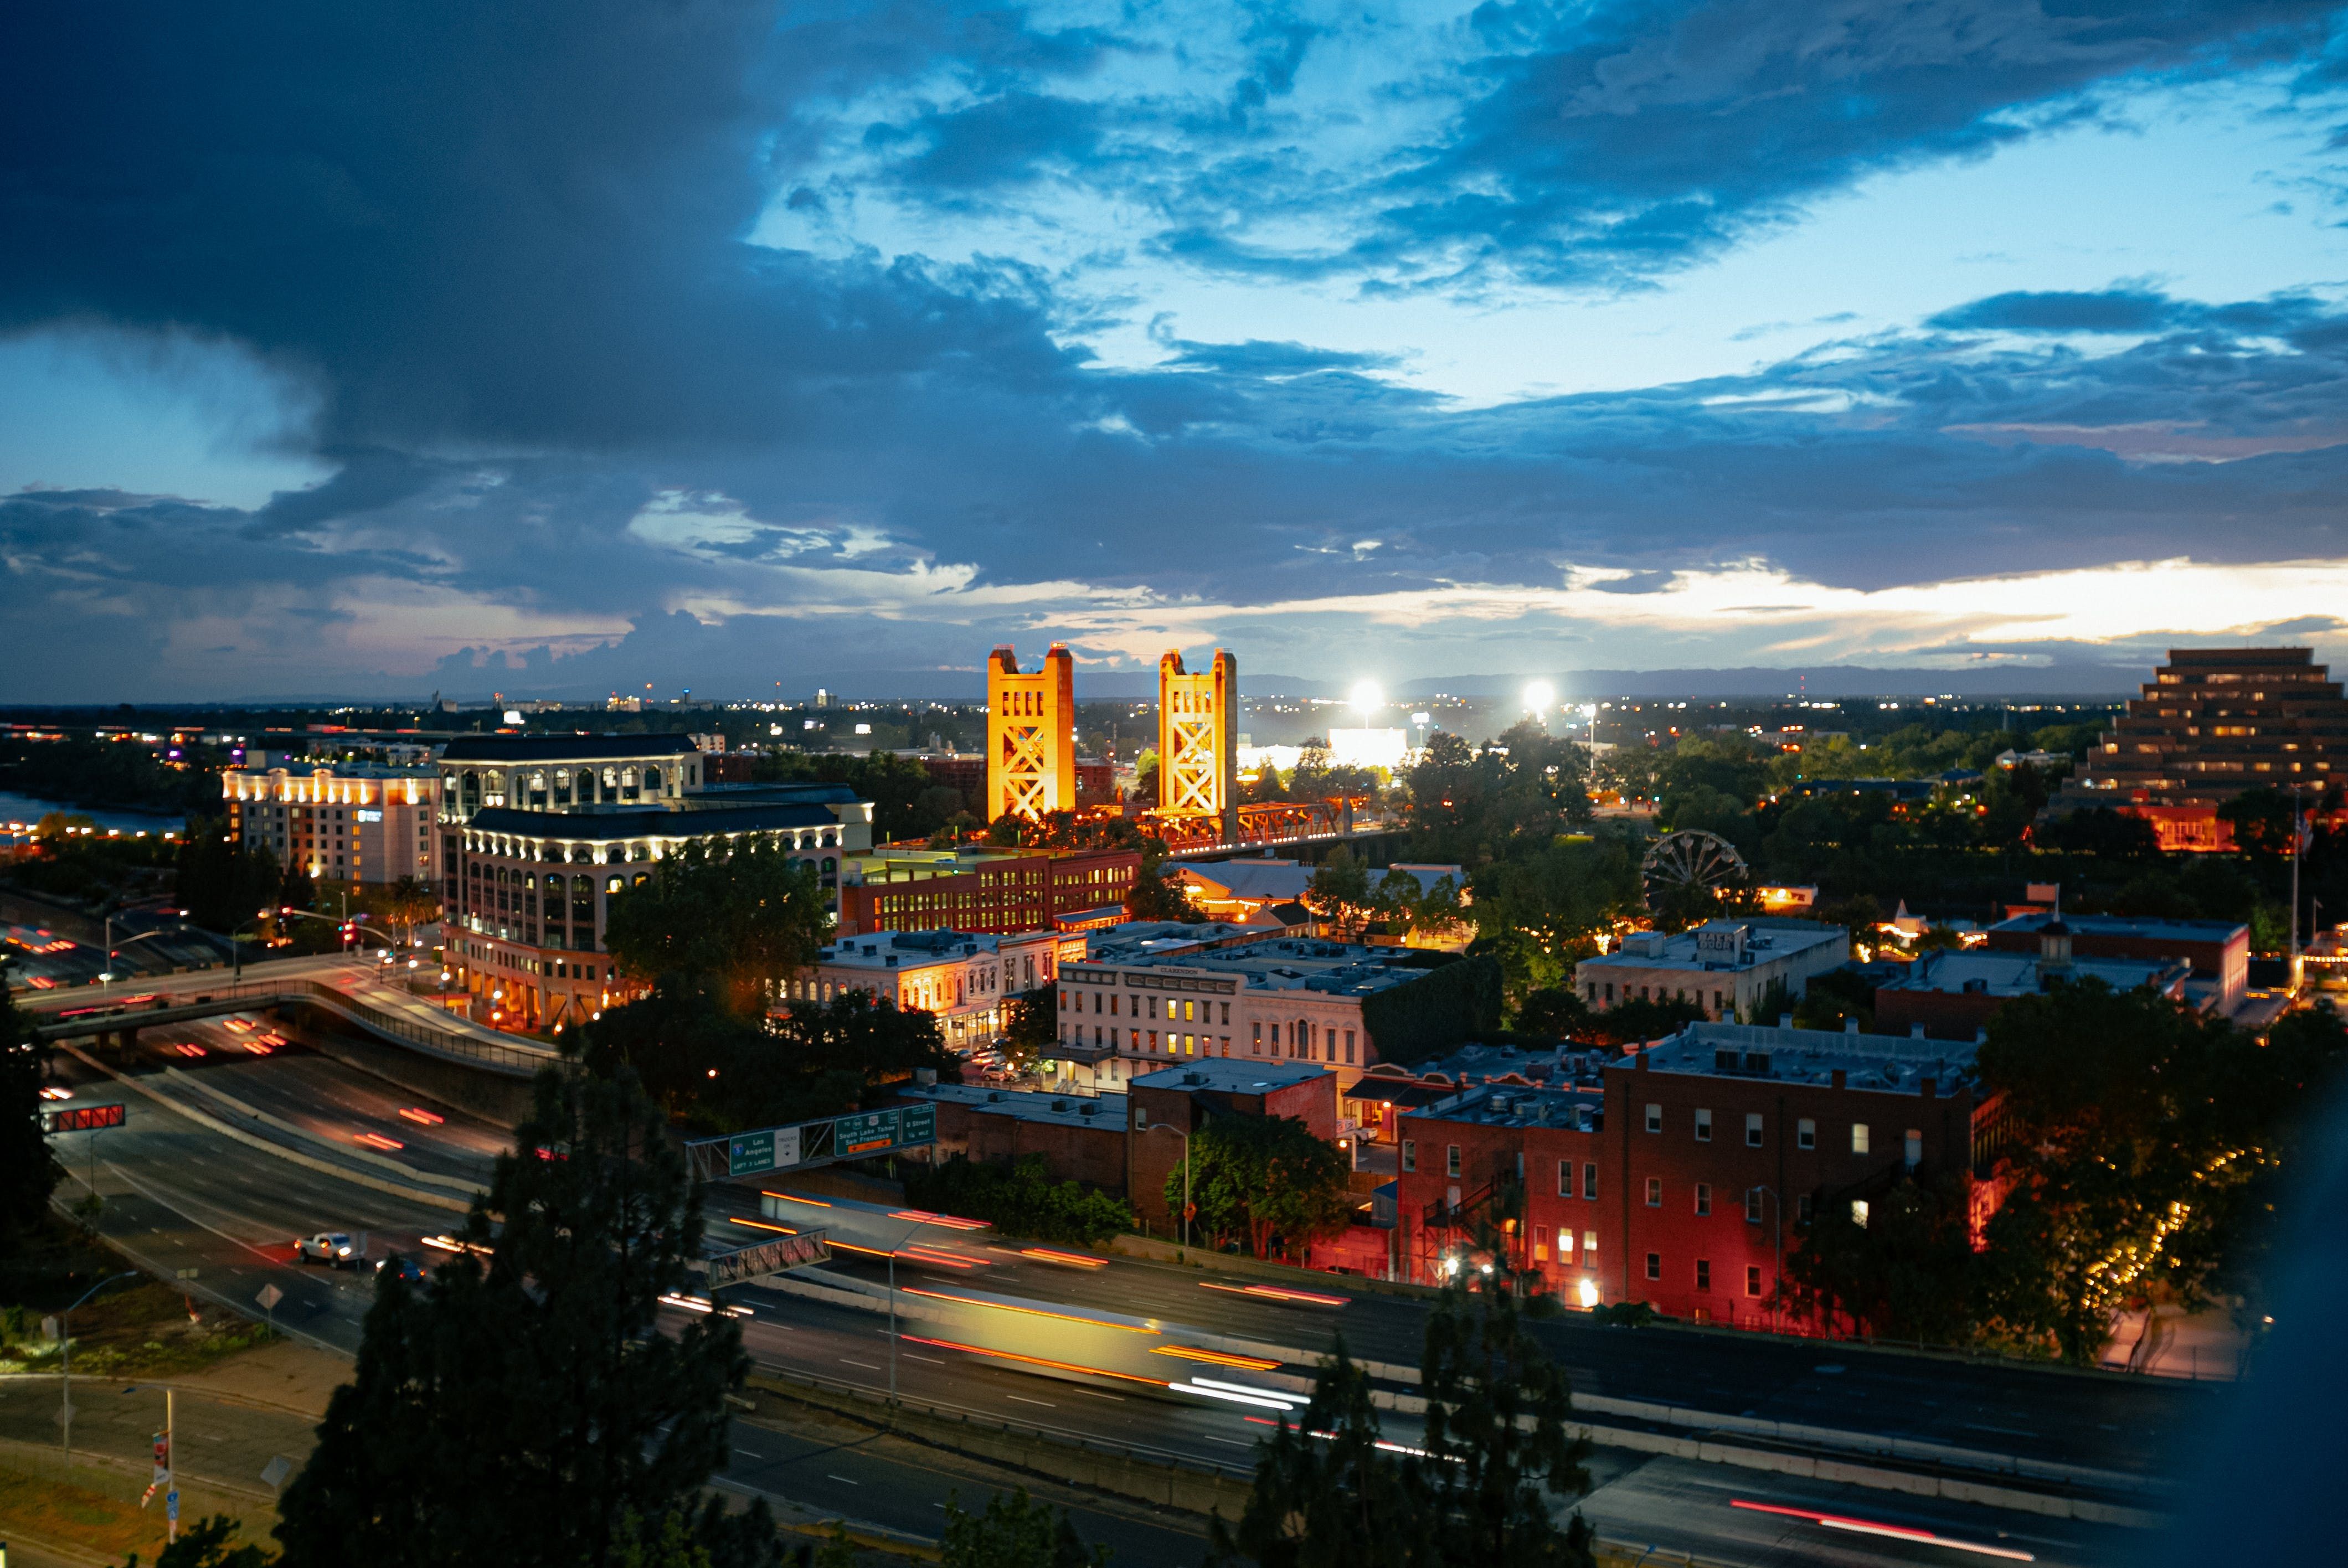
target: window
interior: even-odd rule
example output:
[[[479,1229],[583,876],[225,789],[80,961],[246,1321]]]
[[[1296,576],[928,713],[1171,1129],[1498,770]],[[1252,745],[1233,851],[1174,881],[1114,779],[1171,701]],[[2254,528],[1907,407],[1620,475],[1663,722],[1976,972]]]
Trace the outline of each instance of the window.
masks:
[[[1758,1297],[1761,1294],[1761,1271],[1759,1266],[1746,1266],[1745,1293],[1747,1297]]]
[[[1650,1103],[1645,1106],[1645,1131],[1650,1133],[1660,1133],[1663,1129],[1663,1113],[1661,1104]]]
[[[1869,1124],[1854,1122],[1851,1127],[1850,1141],[1850,1151],[1855,1154],[1867,1154],[1871,1151]]]
[[[1355,1051],[1354,1030],[1344,1030],[1344,1061],[1349,1064],[1354,1063]]]
[[[1598,1196],[1598,1164],[1594,1162],[1585,1162],[1583,1165],[1582,1184],[1582,1197],[1586,1200],[1595,1200]]]
[[[1182,1004],[1182,1019],[1187,1021],[1195,1021],[1195,1004],[1191,1001],[1186,999]]]
[[[1569,1227],[1560,1227],[1557,1233],[1558,1257],[1560,1263],[1570,1261],[1573,1251],[1573,1230]]]
[[[1711,1276],[1709,1260],[1698,1259],[1695,1265],[1695,1290],[1700,1293],[1708,1293],[1711,1288]]]
[[[1797,1122],[1797,1148],[1807,1151],[1814,1149],[1816,1145],[1816,1123],[1814,1120],[1806,1118]]]
[[[1647,1206],[1658,1207],[1662,1205],[1663,1183],[1660,1177],[1650,1177],[1645,1181],[1645,1201]]]
[[[1710,1110],[1699,1108],[1694,1112],[1694,1137],[1697,1142],[1709,1143],[1712,1137],[1712,1113]]]
[[[1869,1213],[1869,1204],[1865,1200],[1852,1200],[1850,1206],[1850,1214],[1854,1224],[1862,1228],[1867,1227]]]
[[[1660,1253],[1650,1252],[1645,1255],[1645,1264],[1644,1267],[1645,1278],[1651,1281],[1659,1281],[1661,1276],[1661,1265]]]
[[[1536,1263],[1548,1261],[1549,1248],[1548,1245],[1549,1228],[1545,1225],[1536,1225],[1533,1230],[1533,1258]]]
[[[1797,1196],[1797,1221],[1807,1224],[1813,1216],[1812,1194],[1804,1194]]]
[[[1558,1189],[1560,1196],[1570,1197],[1573,1195],[1573,1173],[1571,1162],[1560,1160],[1558,1163]]]
[[[1748,1112],[1745,1119],[1746,1143],[1747,1147],[1758,1148],[1763,1146],[1763,1115],[1757,1112]]]
[[[1458,1177],[1461,1173],[1461,1147],[1456,1144],[1450,1144],[1447,1146],[1446,1163],[1446,1174],[1450,1177]]]
[[[1700,1217],[1709,1216],[1712,1212],[1712,1190],[1709,1184],[1700,1183],[1694,1185],[1694,1214]]]
[[[1746,1196],[1746,1218],[1747,1223],[1758,1225],[1762,1218],[1763,1200],[1766,1189],[1759,1187],[1748,1188]]]
[[[1231,1021],[1231,1005],[1227,1002],[1220,1004],[1220,1020],[1222,1024],[1229,1025]]]
[[[1599,1245],[1598,1233],[1594,1230],[1584,1230],[1582,1234],[1582,1259],[1584,1268],[1594,1268],[1597,1264],[1597,1253]]]
[[[1415,1173],[1416,1169],[1416,1143],[1414,1140],[1406,1139],[1401,1142],[1400,1164],[1402,1172]]]

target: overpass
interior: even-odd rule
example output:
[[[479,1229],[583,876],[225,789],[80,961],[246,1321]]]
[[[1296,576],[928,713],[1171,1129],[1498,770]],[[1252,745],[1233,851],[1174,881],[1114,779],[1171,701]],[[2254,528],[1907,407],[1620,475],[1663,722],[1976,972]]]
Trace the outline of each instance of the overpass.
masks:
[[[479,1026],[395,987],[342,977],[330,979],[303,973],[236,981],[185,978],[165,990],[120,1000],[73,1002],[50,1011],[30,1013],[28,1033],[44,1042],[96,1038],[128,1045],[141,1030],[273,1005],[304,1005],[329,1012],[377,1039],[448,1061],[510,1077],[527,1079],[564,1059],[541,1044]]]

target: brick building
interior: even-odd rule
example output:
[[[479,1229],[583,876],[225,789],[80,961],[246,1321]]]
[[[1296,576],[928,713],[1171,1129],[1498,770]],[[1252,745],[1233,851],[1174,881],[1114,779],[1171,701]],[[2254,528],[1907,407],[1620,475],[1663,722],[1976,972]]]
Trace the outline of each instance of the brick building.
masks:
[[[1334,1077],[1303,1062],[1203,1061],[1134,1077],[1124,1098],[1129,1109],[1126,1191],[1135,1209],[1153,1235],[1179,1231],[1180,1216],[1167,1208],[1163,1192],[1167,1173],[1180,1169],[1188,1139],[1215,1116],[1288,1117],[1302,1121],[1317,1136],[1333,1142],[1339,1134]]]
[[[1116,1094],[1081,1097],[941,1083],[900,1090],[900,1101],[924,1101],[937,1107],[937,1140],[933,1159],[942,1162],[958,1154],[973,1162],[994,1161],[1009,1163],[1030,1154],[1042,1156],[1053,1180],[1074,1180],[1121,1197],[1126,1193],[1128,1120],[1127,1097]]]
[[[1123,902],[1138,875],[1141,856],[1135,850],[1018,851],[971,847],[934,850],[889,847],[849,858],[843,866],[839,929],[843,936],[869,931],[948,928],[1003,935],[1051,928],[1058,917]]]
[[[2182,957],[2076,957],[2067,924],[2051,917],[2033,928],[2038,951],[1971,949],[1931,951],[1875,990],[1874,1020],[1879,1030],[1918,1032],[1942,1040],[1974,1040],[1999,1009],[2013,998],[2040,994],[2055,986],[2093,979],[2118,992],[2144,989],[2183,1001],[2192,966]]]
[[[2248,988],[2250,927],[2238,922],[2184,920],[2101,915],[2065,915],[2058,917],[2070,934],[2071,951],[2079,958],[2184,959],[2192,972],[2186,989],[2189,999],[2205,1000],[2219,1013],[2230,1014],[2241,1004]],[[2019,915],[1989,927],[1985,946],[1993,952],[2034,953],[2040,949],[2042,930],[2058,918],[2052,911]]]
[[[1572,1075],[1539,1087],[1483,1083],[1401,1117],[1400,1253],[1412,1277],[1431,1284],[1474,1244],[1476,1220],[1495,1215],[1504,1186],[1522,1184],[1524,1216],[1501,1237],[1515,1262],[1571,1304],[1644,1301],[1670,1316],[1713,1322],[1792,1327],[1771,1305],[1800,1221],[1824,1204],[1868,1204],[1905,1175],[1972,1171],[1976,1113],[1972,1047],[1903,1037],[1700,1022],[1626,1058],[1590,1052]]]

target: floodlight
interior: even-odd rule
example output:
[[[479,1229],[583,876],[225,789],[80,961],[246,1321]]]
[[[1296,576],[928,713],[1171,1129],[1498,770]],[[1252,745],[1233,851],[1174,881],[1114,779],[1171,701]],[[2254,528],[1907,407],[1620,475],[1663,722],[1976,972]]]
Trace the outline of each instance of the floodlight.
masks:
[[[1550,682],[1535,681],[1526,686],[1523,692],[1523,701],[1528,711],[1540,714],[1556,704],[1557,698],[1555,689]]]
[[[1367,678],[1355,682],[1350,694],[1350,703],[1363,711],[1365,715],[1385,704],[1384,693],[1377,682]]]

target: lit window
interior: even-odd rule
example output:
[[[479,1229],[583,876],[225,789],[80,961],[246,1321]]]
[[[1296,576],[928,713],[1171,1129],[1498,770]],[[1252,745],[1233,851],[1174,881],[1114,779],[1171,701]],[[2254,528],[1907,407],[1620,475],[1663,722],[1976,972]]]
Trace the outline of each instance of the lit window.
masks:
[[[1645,1181],[1646,1206],[1661,1207],[1663,1184],[1660,1177],[1650,1177]]]
[[[1854,1154],[1867,1154],[1871,1151],[1869,1124],[1854,1122],[1851,1127],[1850,1149]]]

